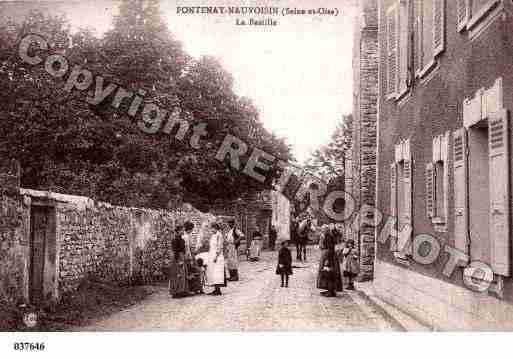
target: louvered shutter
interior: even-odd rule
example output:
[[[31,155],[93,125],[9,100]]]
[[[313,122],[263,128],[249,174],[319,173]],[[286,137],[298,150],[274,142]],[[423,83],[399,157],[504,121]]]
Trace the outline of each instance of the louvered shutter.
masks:
[[[426,163],[426,210],[428,218],[434,218],[434,208],[435,198],[434,185],[435,181],[434,174],[434,167],[432,162]]]
[[[390,215],[396,219],[395,225],[392,230],[397,230],[398,224],[397,213],[398,215],[397,206],[397,165],[395,162],[390,165],[390,191],[391,189],[390,198]],[[397,239],[392,238],[390,247],[391,251],[396,251],[397,245]]]
[[[432,160],[433,162],[437,162],[441,160],[441,136],[437,136],[433,138],[432,145]]]
[[[413,11],[415,20],[414,25],[413,55],[414,59],[414,71],[416,76],[423,68],[423,38],[422,11],[422,5],[421,0],[414,0],[414,7]]]
[[[449,177],[449,164],[450,136],[450,132],[446,132],[441,141],[441,159],[443,162],[444,175],[443,180],[443,197],[444,203],[443,202],[444,213],[443,218],[446,223],[448,216],[448,199]]]
[[[412,163],[410,149],[410,142],[408,139],[405,143],[406,150],[405,151],[405,156],[403,164],[403,173],[404,199],[404,225],[408,225],[413,228],[413,221],[412,204],[413,200],[412,193]],[[404,254],[413,254],[409,252],[411,252],[412,246],[410,245],[403,248]]]
[[[433,0],[433,48],[434,52],[433,55],[436,56],[442,52],[445,48],[445,0]]]
[[[420,17],[417,17],[415,21],[414,28],[414,42],[413,46],[414,50],[414,70],[415,74],[419,73],[422,69],[423,65],[422,64],[422,21]]]
[[[468,0],[456,0],[457,22],[457,30],[460,31],[464,29],[467,23],[469,15],[469,7]]]
[[[509,227],[510,223],[509,216],[509,156],[508,115],[507,110],[502,110],[489,115],[489,157],[490,217],[491,263],[494,273],[505,276],[510,276],[510,232]]]
[[[397,3],[388,9],[387,14],[387,82],[388,90],[387,92],[389,96],[395,95],[397,93],[398,77],[398,51],[399,41],[398,30],[399,22],[398,20],[399,14]]]
[[[457,129],[453,134],[453,168],[454,190],[454,222],[454,237],[456,249],[468,255],[468,174],[467,151],[467,136],[465,128]]]

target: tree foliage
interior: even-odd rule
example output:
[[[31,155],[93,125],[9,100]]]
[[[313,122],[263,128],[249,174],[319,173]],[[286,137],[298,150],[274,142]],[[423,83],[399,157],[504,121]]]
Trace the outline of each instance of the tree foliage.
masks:
[[[326,185],[327,193],[338,190],[345,190],[345,159],[346,151],[349,151],[351,147],[353,118],[352,115],[344,115],[341,121],[337,125],[328,143],[313,151],[310,157],[305,163],[304,168],[306,172],[319,178]],[[325,223],[330,220],[320,211],[313,210],[309,204],[308,198],[306,198],[302,201],[297,200],[293,203],[296,216],[307,211],[312,216],[316,217]],[[344,205],[337,202],[335,206],[338,212]]]
[[[332,182],[344,177],[345,167],[345,154],[351,145],[351,141],[352,115],[345,115],[342,120],[337,125],[328,143],[313,151],[311,156],[306,162],[305,169],[321,178],[327,183]]]
[[[215,155],[225,135],[230,133],[245,141],[250,148],[257,147],[282,159],[290,159],[290,149],[283,139],[278,138],[264,128],[257,110],[248,99],[237,96],[233,90],[233,78],[214,57],[191,58],[168,29],[158,9],[158,1],[125,0],[121,3],[119,14],[113,21],[113,28],[99,39],[91,28],[71,33],[66,18],[32,12],[20,23],[11,22],[0,26],[0,84],[4,97],[4,105],[0,110],[0,158],[16,158],[22,166],[22,185],[26,187],[83,195],[121,205],[162,208],[171,208],[186,200],[198,206],[211,203],[218,199],[234,199],[246,193],[271,188],[273,182],[260,183],[216,160]],[[192,149],[188,142],[175,139],[174,134],[146,134],[137,127],[136,120],[127,114],[129,102],[123,102],[118,110],[111,106],[115,91],[99,105],[90,105],[85,101],[86,93],[78,91],[67,92],[63,88],[67,75],[61,80],[48,74],[41,65],[31,66],[21,61],[17,47],[21,38],[28,33],[42,33],[51,45],[49,52],[65,53],[70,65],[77,64],[104,78],[104,84],[113,83],[132,92],[143,91],[145,103],[153,103],[170,112],[177,106],[188,115],[192,126],[200,122],[207,123],[207,136],[199,150]]]

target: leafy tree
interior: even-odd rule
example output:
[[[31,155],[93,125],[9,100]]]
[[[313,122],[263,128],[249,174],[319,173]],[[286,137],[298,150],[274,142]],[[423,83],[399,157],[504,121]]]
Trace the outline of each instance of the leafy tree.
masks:
[[[306,161],[305,168],[308,171],[318,176],[328,183],[338,178],[344,178],[345,155],[346,151],[350,148],[351,140],[352,115],[346,115],[341,122],[338,123],[331,137],[330,142],[313,151],[311,157]]]
[[[259,113],[249,100],[234,95],[232,76],[213,57],[191,58],[173,37],[162,20],[157,1],[123,0],[112,29],[99,39],[91,29],[81,29],[72,35],[65,18],[33,12],[21,23],[7,23],[0,28],[0,84],[5,100],[0,112],[0,158],[17,158],[23,167],[22,186],[84,195],[122,205],[164,208],[171,208],[185,201],[200,205],[212,203],[218,199],[232,199],[246,193],[271,188],[271,177],[264,185],[216,160],[214,155],[228,132],[247,142],[250,148],[256,147],[285,160],[290,159],[290,149],[283,140],[268,132],[259,119]],[[42,66],[27,66],[17,55],[17,46],[21,37],[31,32],[42,33],[51,43],[50,52],[65,53],[70,63],[81,65],[104,78],[104,85],[114,83],[130,91],[144,90],[144,102],[157,104],[160,108],[171,110],[178,105],[194,124],[204,122],[208,123],[206,144],[198,150],[192,150],[188,144],[163,133],[150,135],[138,130],[134,119],[127,115],[128,103],[123,103],[118,110],[111,106],[115,91],[99,105],[93,106],[86,102],[84,93],[77,91],[68,92],[63,89],[65,79],[59,80],[47,74]]]
[[[315,175],[325,183],[327,188],[327,193],[337,190],[344,190],[345,186],[345,155],[346,151],[350,150],[351,142],[353,119],[352,115],[344,115],[342,120],[337,125],[328,143],[313,151],[311,157],[307,159],[304,168],[306,172]],[[306,197],[304,201],[295,201],[294,206],[296,215],[308,210],[324,222],[329,221],[321,211],[314,211],[309,205],[309,201]]]

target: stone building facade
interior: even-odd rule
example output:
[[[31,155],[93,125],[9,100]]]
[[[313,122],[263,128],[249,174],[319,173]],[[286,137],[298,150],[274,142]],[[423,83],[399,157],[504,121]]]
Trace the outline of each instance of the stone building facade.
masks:
[[[353,50],[353,110],[352,143],[350,153],[346,159],[346,191],[353,196],[357,210],[364,205],[375,206],[376,152],[376,130],[378,83],[378,39],[377,0],[360,0],[354,27]],[[360,280],[371,280],[373,276],[374,253],[375,245],[374,227],[362,223],[349,228],[348,236],[356,241],[359,252],[361,269]],[[372,217],[368,217],[364,223],[373,221]]]
[[[512,205],[513,157],[510,152],[512,138],[511,113],[513,106],[513,2],[504,0],[381,0],[379,4],[379,72],[377,206],[384,217],[379,226],[374,275],[375,291],[380,297],[417,317],[436,329],[447,330],[513,330]]]
[[[194,236],[195,240],[205,240],[210,233],[207,223],[212,219],[212,215],[202,213],[192,208],[186,208],[174,211],[164,211],[114,206],[85,197],[19,188],[15,172],[3,169],[0,179],[0,257],[0,299],[16,303],[24,302],[39,303],[49,300],[57,300],[78,288],[81,282],[87,279],[114,282],[123,284],[144,283],[163,278],[171,256],[171,244],[176,224],[190,219],[195,225]]]

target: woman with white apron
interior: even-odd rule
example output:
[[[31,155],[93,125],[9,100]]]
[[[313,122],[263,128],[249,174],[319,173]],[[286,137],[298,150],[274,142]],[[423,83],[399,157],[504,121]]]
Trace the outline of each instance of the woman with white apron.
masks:
[[[238,270],[239,266],[238,253],[238,248],[240,244],[241,238],[245,237],[241,231],[236,228],[235,224],[235,220],[231,219],[228,222],[229,228],[226,239],[226,258],[227,266],[229,273],[229,281],[239,281],[239,275]]]
[[[262,247],[262,243],[263,239],[261,234],[258,230],[253,233],[253,237],[251,242],[249,259],[252,261],[258,261],[260,258],[261,251]]]
[[[224,240],[220,223],[214,222],[211,227],[216,231],[211,237],[209,243],[209,252],[207,270],[207,275],[208,285],[215,288],[213,292],[209,293],[211,295],[222,295],[220,288],[226,286],[225,265],[225,261],[223,251]]]

